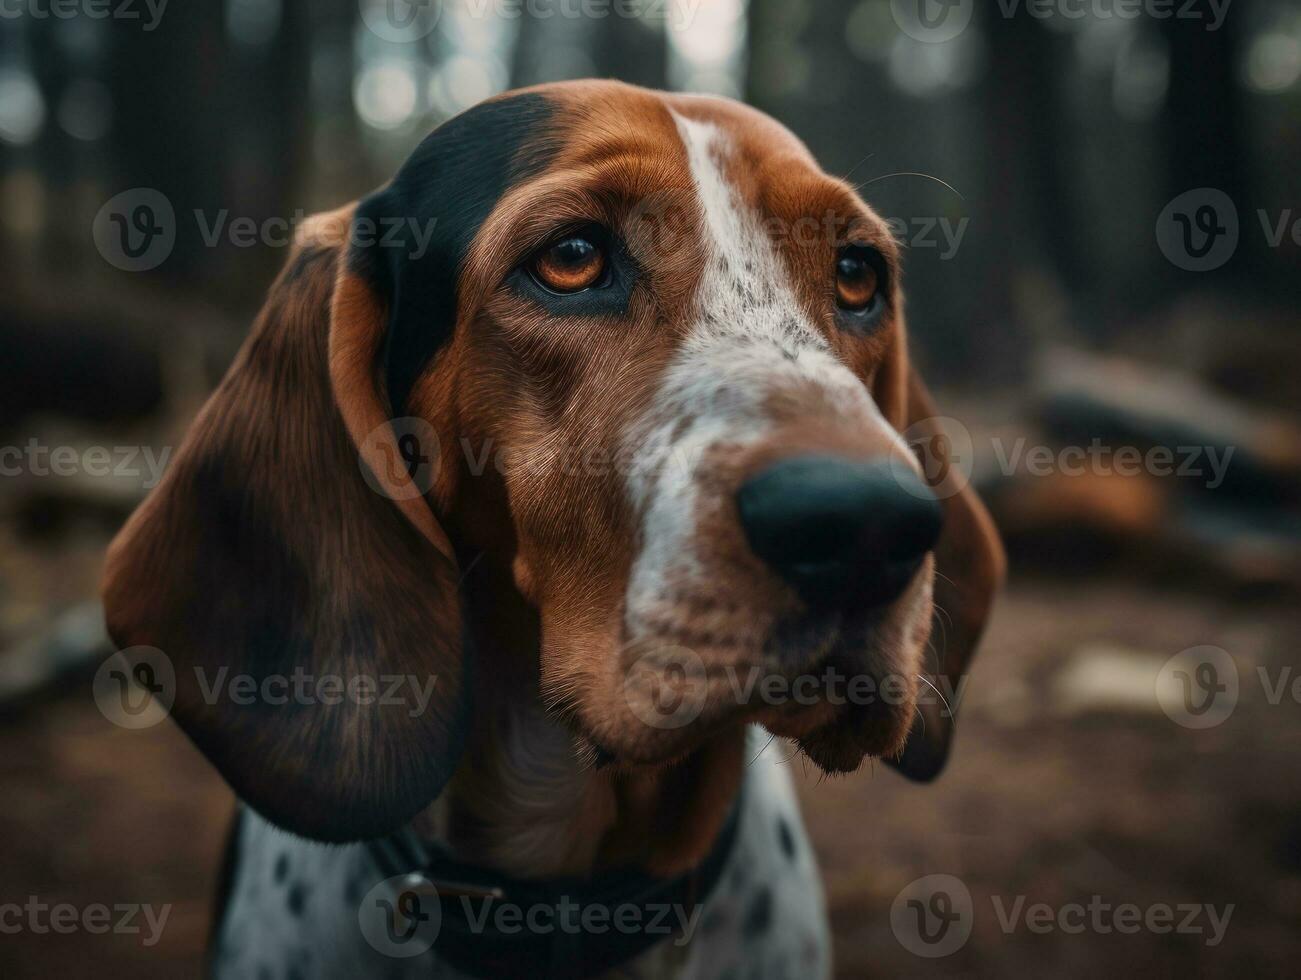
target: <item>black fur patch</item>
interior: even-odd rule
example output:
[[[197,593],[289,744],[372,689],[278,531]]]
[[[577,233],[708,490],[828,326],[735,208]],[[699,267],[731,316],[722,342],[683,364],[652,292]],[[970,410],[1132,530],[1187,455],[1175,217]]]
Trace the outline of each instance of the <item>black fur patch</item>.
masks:
[[[773,897],[770,889],[764,886],[755,896],[747,908],[743,925],[743,933],[746,938],[754,939],[766,933],[771,926],[773,913]]]
[[[525,94],[479,105],[444,123],[421,143],[388,186],[361,202],[354,217],[350,268],[367,279],[388,299],[389,321],[382,358],[391,410],[399,416],[421,370],[450,336],[456,319],[458,271],[480,227],[507,189],[544,168],[555,149],[539,135],[551,121],[553,109],[543,95]]]
[[[287,898],[287,905],[290,912],[296,918],[301,916],[305,908],[308,895],[308,889],[302,882],[296,882],[290,886]]]
[[[787,859],[794,860],[796,853],[796,847],[793,833],[785,817],[779,817],[777,823],[778,835],[782,850]]]

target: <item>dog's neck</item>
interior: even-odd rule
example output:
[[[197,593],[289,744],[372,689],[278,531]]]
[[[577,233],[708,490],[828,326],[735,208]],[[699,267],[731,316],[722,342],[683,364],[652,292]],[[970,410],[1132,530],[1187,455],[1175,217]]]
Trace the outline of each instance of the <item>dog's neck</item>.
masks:
[[[494,583],[491,613],[476,617],[473,590],[468,590],[472,650],[483,656],[492,651],[494,669],[475,671],[471,728],[460,766],[440,798],[417,822],[417,830],[445,842],[460,858],[498,869],[509,876],[528,878],[584,874],[605,867],[632,865],[663,875],[679,873],[697,864],[708,853],[740,784],[745,729],[741,725],[718,736],[673,767],[630,770],[596,766],[570,728],[546,712],[536,688],[537,620],[515,593],[505,602],[500,578]]]
[[[459,768],[433,812],[436,824],[430,829],[464,859],[502,870],[513,877],[539,877],[586,871],[596,865],[601,840],[617,821],[618,808],[611,780],[583,768],[568,732],[545,717],[540,704],[516,703],[495,703],[487,711],[476,701],[476,721]],[[479,723],[486,716],[491,723]]]

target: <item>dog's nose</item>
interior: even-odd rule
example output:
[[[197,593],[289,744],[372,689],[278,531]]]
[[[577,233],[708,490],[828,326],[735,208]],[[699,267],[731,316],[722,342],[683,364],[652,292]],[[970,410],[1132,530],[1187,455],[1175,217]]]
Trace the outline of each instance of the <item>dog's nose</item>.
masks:
[[[832,456],[819,455],[787,458],[771,465],[746,480],[736,494],[740,520],[752,551],[811,603],[856,601],[879,606],[896,598],[908,584],[926,553],[934,547],[942,526],[942,507],[928,487],[906,466],[887,459],[865,462]]]

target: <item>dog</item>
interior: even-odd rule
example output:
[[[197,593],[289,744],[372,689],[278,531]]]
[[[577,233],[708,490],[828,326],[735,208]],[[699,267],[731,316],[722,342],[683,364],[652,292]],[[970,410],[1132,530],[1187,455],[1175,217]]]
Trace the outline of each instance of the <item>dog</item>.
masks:
[[[923,467],[910,445],[941,437],[936,411],[907,354],[899,248],[882,220],[778,122],[738,102],[583,80],[505,93],[452,118],[424,140],[388,185],[358,203],[308,221],[236,361],[197,418],[164,479],[116,537],[106,560],[104,599],[110,634],[129,660],[161,656],[175,673],[169,712],[242,799],[210,968],[216,976],[823,976],[831,970],[828,931],[817,871],[787,774],[765,745],[780,736],[826,773],[850,773],[877,756],[916,780],[933,779],[945,762],[954,726],[946,698],[965,673],[1004,569],[991,519],[971,489]],[[866,677],[874,697],[776,697],[770,681]],[[232,678],[245,678],[257,696],[234,698]]]

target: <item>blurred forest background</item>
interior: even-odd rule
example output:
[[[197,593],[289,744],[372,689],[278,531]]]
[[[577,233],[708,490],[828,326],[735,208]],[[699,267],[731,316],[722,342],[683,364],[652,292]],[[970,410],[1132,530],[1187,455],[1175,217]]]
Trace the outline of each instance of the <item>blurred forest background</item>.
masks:
[[[72,4],[58,17],[47,0],[6,0],[0,21],[0,447],[14,447],[0,482],[0,773],[8,805],[0,811],[0,900],[172,902],[174,915],[158,947],[125,936],[0,934],[0,970],[8,976],[155,976],[197,975],[230,793],[175,729],[117,730],[95,711],[87,679],[105,643],[93,596],[105,543],[149,487],[148,470],[106,475],[85,464],[89,447],[172,447],[230,359],[284,257],[283,224],[354,199],[386,180],[425,133],[456,112],[506,88],[585,75],[733,95],[777,116],[805,140],[829,171],[849,177],[905,244],[911,339],[945,410],[973,440],[969,463],[1009,542],[1013,577],[972,683],[954,765],[937,787],[910,787],[881,769],[829,784],[804,773],[806,813],[827,874],[841,975],[1092,976],[1109,969],[1163,976],[1293,975],[1301,943],[1301,705],[1257,680],[1301,669],[1301,343],[1301,6],[1293,0],[1178,0],[1176,4],[1065,0],[1043,4],[958,0],[944,9],[971,22],[946,40],[908,26],[904,0],[660,0],[613,6],[600,0],[429,0],[401,27],[382,0],[200,0]],[[1022,894],[1032,901],[1233,902],[1237,911],[1220,947],[1189,935],[1004,935],[985,898]],[[946,959],[918,960],[890,935],[890,903],[906,882],[933,871],[959,875],[980,905],[971,941]],[[1226,650],[1242,680],[1236,712],[1217,727],[1194,731],[1167,718],[1154,692],[1169,657],[1206,643]],[[1005,459],[1019,438],[1028,446],[1233,450],[1222,481],[1154,471],[1032,472]],[[94,234],[115,199],[138,203],[143,188],[163,195],[175,243],[154,267],[134,272]],[[60,476],[33,463],[31,447],[73,447],[81,464]],[[1178,239],[1179,221],[1216,234],[1201,246]]]

